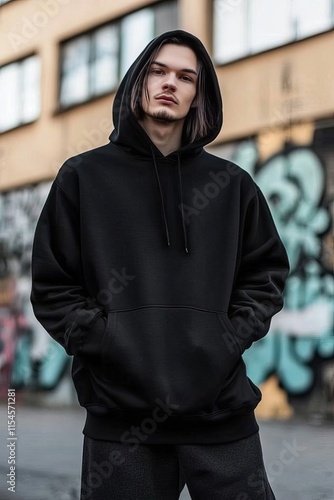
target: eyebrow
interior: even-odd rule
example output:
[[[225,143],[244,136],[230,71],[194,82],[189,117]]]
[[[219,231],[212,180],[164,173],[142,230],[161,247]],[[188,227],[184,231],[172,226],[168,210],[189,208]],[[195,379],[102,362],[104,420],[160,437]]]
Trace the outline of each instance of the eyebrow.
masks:
[[[186,69],[181,69],[180,72],[184,72],[193,74],[197,76],[198,74],[194,69],[190,69],[184,68]],[[152,61],[151,65],[155,64],[161,67],[168,68],[168,65],[165,64],[157,61]]]

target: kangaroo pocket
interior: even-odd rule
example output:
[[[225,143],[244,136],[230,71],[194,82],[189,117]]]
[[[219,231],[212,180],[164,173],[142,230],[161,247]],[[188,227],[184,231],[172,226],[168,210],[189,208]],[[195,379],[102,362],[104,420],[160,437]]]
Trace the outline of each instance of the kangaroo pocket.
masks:
[[[156,306],[109,313],[105,340],[101,348],[103,352],[102,363],[90,365],[90,375],[93,392],[98,403],[106,406],[144,412],[152,411],[157,405],[157,400],[168,401],[175,415],[203,413],[212,411],[215,402],[231,372],[240,358],[240,351],[233,338],[233,333],[225,321],[224,316],[217,313],[184,307],[168,307]]]

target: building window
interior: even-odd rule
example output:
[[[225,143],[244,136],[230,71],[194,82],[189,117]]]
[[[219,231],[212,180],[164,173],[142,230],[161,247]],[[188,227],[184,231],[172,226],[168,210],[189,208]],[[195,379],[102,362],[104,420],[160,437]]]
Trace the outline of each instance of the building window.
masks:
[[[24,124],[32,122],[37,119],[40,113],[40,59],[35,55],[13,63],[8,64],[2,67],[0,73],[0,133]]]
[[[248,20],[249,44],[249,50],[252,54],[282,45],[290,41],[293,37],[293,29],[290,17],[291,0],[280,0],[278,3],[277,0],[252,0]]]
[[[248,0],[242,0],[234,7],[230,6],[226,1],[216,0],[214,4],[213,33],[213,54],[216,62],[221,63],[242,57],[248,50],[247,28],[248,8]]]
[[[334,26],[333,18],[334,4],[334,0],[317,0],[316,2],[313,0],[294,0],[292,7],[293,8],[292,13],[295,29],[295,35],[298,39],[313,35],[330,29]]]
[[[109,25],[94,31],[89,34],[78,37],[64,44],[62,48],[62,75],[61,80],[60,103],[63,107],[83,102],[97,95],[103,94],[113,88],[117,82],[118,36],[118,27],[114,25]]]
[[[127,16],[120,22],[121,34],[120,72],[120,78],[122,78],[131,64],[140,52],[138,49],[139,47],[144,48],[147,44],[154,36],[155,32],[154,27],[155,17],[154,9],[146,8]]]
[[[153,37],[165,31],[178,28],[178,21],[177,0],[162,2],[130,14],[117,21],[71,39],[62,43],[61,48],[61,76],[59,102],[60,108],[65,108],[88,101],[97,96],[110,92],[115,91],[120,81],[132,63],[142,50]]]
[[[225,63],[286,44],[330,29],[334,27],[334,0],[320,0],[316,2],[311,0],[269,0],[213,0],[213,56],[216,63],[221,64]]]

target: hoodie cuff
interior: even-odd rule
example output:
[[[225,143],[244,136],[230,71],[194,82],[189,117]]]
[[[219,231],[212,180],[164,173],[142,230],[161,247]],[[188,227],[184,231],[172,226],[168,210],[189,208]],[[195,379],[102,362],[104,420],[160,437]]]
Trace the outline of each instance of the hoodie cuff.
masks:
[[[98,313],[93,320],[88,325],[80,324],[74,322],[65,334],[65,350],[69,355],[78,356],[94,356],[97,352],[101,352],[101,342],[105,332],[106,328],[107,317],[102,313]]]
[[[253,341],[253,330],[251,326],[247,324],[244,318],[240,316],[236,316],[229,318],[230,322],[234,330],[234,334],[237,342],[238,342],[240,349],[242,355],[245,351],[247,349],[252,345]]]

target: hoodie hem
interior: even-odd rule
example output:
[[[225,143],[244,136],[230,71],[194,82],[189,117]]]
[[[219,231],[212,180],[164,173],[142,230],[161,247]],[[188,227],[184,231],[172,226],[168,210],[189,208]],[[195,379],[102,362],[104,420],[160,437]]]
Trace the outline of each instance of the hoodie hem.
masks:
[[[113,419],[108,415],[100,416],[92,414],[86,407],[87,414],[84,427],[82,433],[92,439],[108,441],[121,442],[134,445],[141,444],[212,444],[233,442],[250,436],[260,430],[253,410],[246,414],[232,416],[224,421],[204,426],[193,425],[180,428],[161,428],[151,419],[140,420],[134,423]]]

